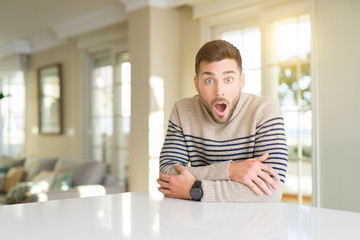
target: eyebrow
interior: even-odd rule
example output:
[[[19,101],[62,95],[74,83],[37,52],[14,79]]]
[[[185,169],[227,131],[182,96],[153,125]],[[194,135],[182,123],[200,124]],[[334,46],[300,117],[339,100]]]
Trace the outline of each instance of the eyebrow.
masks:
[[[232,74],[236,74],[235,71],[231,70],[226,70],[228,71],[224,71],[223,74],[223,75]],[[216,75],[214,73],[206,71],[207,72],[204,72],[200,75],[212,75],[210,76]]]

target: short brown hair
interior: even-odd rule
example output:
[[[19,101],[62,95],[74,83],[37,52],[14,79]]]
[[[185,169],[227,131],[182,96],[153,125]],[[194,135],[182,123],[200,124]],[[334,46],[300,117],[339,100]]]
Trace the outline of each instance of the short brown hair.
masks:
[[[200,69],[200,63],[204,61],[209,63],[214,62],[220,61],[224,59],[233,59],[236,61],[239,68],[240,72],[242,71],[242,59],[240,53],[240,51],[234,46],[228,42],[223,40],[214,40],[209,42],[208,42],[201,47],[198,52],[196,56],[195,63],[195,70],[196,76],[198,76]]]

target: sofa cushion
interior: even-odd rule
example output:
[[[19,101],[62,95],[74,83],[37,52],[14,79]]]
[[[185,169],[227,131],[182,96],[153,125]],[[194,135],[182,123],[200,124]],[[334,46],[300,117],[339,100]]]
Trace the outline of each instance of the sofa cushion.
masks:
[[[72,179],[72,185],[75,186],[82,185],[101,184],[104,178],[106,169],[106,164],[101,162],[79,161],[72,159],[63,158],[58,160],[53,170],[58,173],[64,173],[66,172],[71,173]]]
[[[23,178],[25,173],[24,169],[25,168],[21,166],[19,167],[14,167],[10,168],[6,175],[5,180],[2,187],[2,192],[7,193],[12,186],[21,181],[22,181]]]
[[[54,167],[57,160],[57,158],[28,158],[30,159],[26,159],[24,166],[26,174],[25,177],[25,181],[30,181],[38,174],[42,171],[49,171],[53,170]]]
[[[15,167],[22,166],[24,163],[25,159],[16,159],[8,157],[4,157],[4,156],[0,158],[0,173],[4,173],[6,174],[11,167]]]

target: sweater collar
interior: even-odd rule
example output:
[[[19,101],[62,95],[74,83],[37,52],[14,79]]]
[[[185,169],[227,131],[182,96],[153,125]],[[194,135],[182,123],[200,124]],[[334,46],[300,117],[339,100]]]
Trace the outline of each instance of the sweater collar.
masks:
[[[242,107],[244,104],[247,94],[243,92],[242,93],[241,91],[240,96],[235,109],[231,117],[227,123],[231,122],[240,112]]]

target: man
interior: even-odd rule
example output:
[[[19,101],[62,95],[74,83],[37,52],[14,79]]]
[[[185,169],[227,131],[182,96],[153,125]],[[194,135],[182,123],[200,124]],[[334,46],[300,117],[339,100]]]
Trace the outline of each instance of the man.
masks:
[[[159,191],[168,197],[206,201],[277,201],[281,200],[287,165],[288,155],[282,114],[279,104],[270,98],[257,96],[241,92],[245,83],[245,77],[242,71],[242,60],[238,49],[226,41],[216,40],[207,43],[200,49],[196,56],[194,82],[198,95],[180,100],[174,106],[170,117],[167,133],[160,157],[160,168]]]

